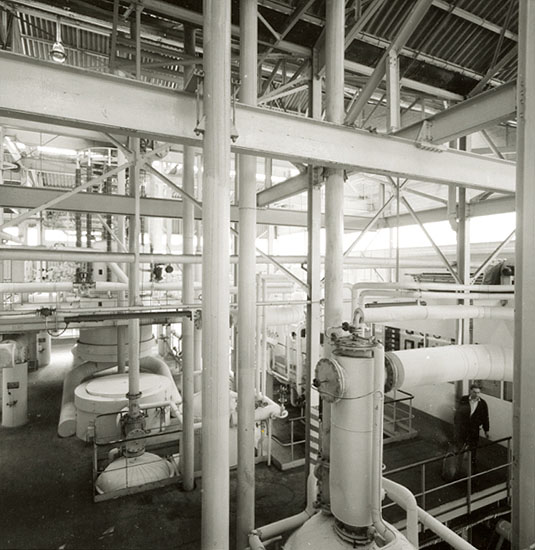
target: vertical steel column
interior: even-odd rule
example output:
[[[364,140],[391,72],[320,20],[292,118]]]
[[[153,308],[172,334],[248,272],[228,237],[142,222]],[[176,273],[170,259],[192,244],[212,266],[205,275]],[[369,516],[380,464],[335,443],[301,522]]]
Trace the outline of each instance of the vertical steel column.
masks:
[[[126,325],[117,325],[117,355],[118,373],[125,373],[126,359],[125,347],[127,340],[127,332],[128,330]],[[126,216],[118,216],[117,223],[117,237],[120,243],[124,244],[126,240]],[[126,175],[124,170],[117,174],[117,193],[120,195],[126,195]],[[125,291],[118,291],[118,305],[123,306],[127,305],[126,295]],[[126,163],[126,158],[122,151],[118,148],[117,153],[117,164],[120,165]],[[122,263],[119,267],[125,272],[127,272],[127,264]]]
[[[193,321],[185,318],[182,323],[182,334],[183,370],[182,387],[183,409],[182,464],[183,488],[187,491],[194,489],[194,422],[193,407],[194,385],[194,326]],[[189,201],[184,201],[183,231],[183,254],[194,254],[194,205]],[[194,163],[195,159],[193,147],[184,146],[183,153],[183,189],[191,195],[194,196]],[[192,304],[194,300],[194,272],[195,266],[191,264],[183,264],[183,284],[182,299],[184,304]]]
[[[256,330],[256,246],[256,157],[239,154],[239,253],[238,276],[238,353],[237,376],[238,406],[238,454],[237,477],[237,516],[236,549],[243,550],[248,544],[248,535],[255,527],[255,414]],[[255,106],[257,101],[258,23],[258,9],[257,0],[240,0],[240,102]]]
[[[535,149],[535,0],[520,0],[517,93],[517,174],[516,197],[517,227],[515,283],[515,347],[513,415],[513,548],[518,550],[526,548],[535,541],[535,524],[534,520],[535,500],[535,410],[532,403],[535,392],[535,282],[535,256],[533,252],[535,248],[535,160],[533,153]]]
[[[139,161],[140,149],[140,138],[133,138],[131,143],[135,158],[135,162],[130,169],[130,195],[134,197],[134,215],[129,216],[129,252],[134,255],[134,262],[130,265],[128,295],[128,305],[132,307],[140,304],[139,292],[140,288],[140,247],[139,242],[140,220],[140,165]],[[140,324],[139,319],[129,319],[128,324],[128,340],[129,360],[128,381],[129,415],[138,417],[140,392],[139,377],[139,358]]]
[[[306,343],[305,394],[305,420],[306,424],[305,459],[305,481],[307,493],[307,503],[311,500],[308,491],[310,490],[309,477],[314,475],[311,459],[311,419],[312,407],[318,407],[319,401],[317,393],[311,391],[314,368],[320,357],[321,308],[320,304],[321,294],[321,250],[320,246],[321,220],[321,186],[314,168],[311,164],[308,168],[309,182],[307,194],[307,278],[308,292],[307,296]],[[322,78],[318,76],[314,62],[309,92],[310,100],[309,111],[312,117],[320,119],[322,111]]]
[[[387,119],[387,131],[390,133],[398,129],[401,125],[400,104],[400,90],[399,65],[398,52],[391,50],[388,54],[386,61],[387,65],[386,70],[386,78],[388,102]]]
[[[466,188],[458,188],[458,194],[457,209],[458,207],[456,228],[457,234],[457,272],[461,284],[470,284],[470,251],[469,222],[467,215]],[[470,344],[470,319],[461,319],[457,321],[457,340],[458,344]],[[457,401],[468,391],[468,381],[457,381],[455,392]],[[458,300],[458,304],[469,304],[469,300]]]
[[[327,334],[329,328],[342,325],[343,305],[343,243],[344,225],[343,212],[344,190],[344,174],[342,169],[328,169],[325,194],[325,226],[326,230],[325,275],[324,287],[325,291],[324,324],[325,337],[324,342],[324,354],[329,357],[331,350]],[[344,36],[345,0],[326,0],[326,119],[330,122],[341,124],[344,118]],[[331,405],[324,400],[322,404],[322,459],[328,463],[330,455]]]
[[[4,127],[0,125],[0,184],[3,184],[3,177],[4,155]],[[0,282],[4,282],[4,260],[0,257]],[[3,207],[0,207],[0,226],[4,221],[4,211]],[[3,304],[4,294],[0,292],[0,310],[4,310]],[[12,25],[16,25],[16,21],[13,21]],[[40,270],[40,276],[42,273]]]
[[[136,80],[141,78],[141,19],[141,12],[143,11],[143,7],[141,4],[137,4],[135,10],[135,70]]]
[[[193,490],[194,486],[194,416],[193,409],[194,387],[194,331],[193,320],[184,318],[182,324],[182,355],[183,359],[182,368],[183,427],[182,442],[182,467],[183,489],[187,491]],[[184,201],[183,226],[183,254],[194,254],[194,204],[190,201]],[[183,189],[193,197],[195,193],[195,153],[193,148],[189,146],[183,146]],[[182,300],[184,304],[192,304],[194,300],[194,272],[195,268],[193,264],[183,264],[183,273]],[[184,45],[186,54],[195,55],[195,28],[185,27]],[[185,69],[184,81],[189,81],[189,73],[193,71],[193,67]]]
[[[118,33],[119,11],[119,0],[114,0],[113,11],[113,18],[111,40],[110,48],[110,52],[109,67],[112,74],[115,72],[117,64],[117,39]]]
[[[206,127],[204,135],[203,222],[204,245],[203,250],[203,302],[202,306],[203,324],[202,347],[203,352],[202,417],[202,550],[229,550],[229,313],[230,291],[229,287],[230,259],[229,251],[230,227],[230,34],[231,0],[203,0],[204,24],[204,109],[206,117]]]

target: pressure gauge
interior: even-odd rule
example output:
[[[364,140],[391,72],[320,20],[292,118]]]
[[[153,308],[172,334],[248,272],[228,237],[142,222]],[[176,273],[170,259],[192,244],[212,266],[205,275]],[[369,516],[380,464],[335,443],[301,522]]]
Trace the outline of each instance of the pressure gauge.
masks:
[[[344,370],[336,360],[331,358],[323,358],[318,361],[315,370],[315,377],[314,384],[323,399],[330,403],[338,402],[343,396],[345,389],[345,385]]]

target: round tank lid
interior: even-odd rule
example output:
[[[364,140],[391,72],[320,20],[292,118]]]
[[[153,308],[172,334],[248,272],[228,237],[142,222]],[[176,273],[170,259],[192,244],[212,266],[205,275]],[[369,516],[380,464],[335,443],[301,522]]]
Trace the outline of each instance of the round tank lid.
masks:
[[[124,398],[128,390],[128,375],[124,374],[118,374],[95,378],[89,381],[85,387],[87,394],[94,396],[106,398]],[[146,393],[153,389],[161,384],[161,376],[153,373],[140,373],[139,385],[141,393]]]

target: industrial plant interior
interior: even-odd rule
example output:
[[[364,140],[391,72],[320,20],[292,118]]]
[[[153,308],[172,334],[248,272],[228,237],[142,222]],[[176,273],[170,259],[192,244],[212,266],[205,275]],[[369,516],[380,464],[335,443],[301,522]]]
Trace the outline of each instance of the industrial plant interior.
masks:
[[[535,0],[0,0],[0,378],[2,387],[0,441],[0,549],[286,550],[535,549]]]

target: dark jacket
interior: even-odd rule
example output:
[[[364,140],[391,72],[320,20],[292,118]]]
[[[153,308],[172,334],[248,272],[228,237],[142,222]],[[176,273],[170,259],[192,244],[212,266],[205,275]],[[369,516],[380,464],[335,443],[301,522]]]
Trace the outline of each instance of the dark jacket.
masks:
[[[487,403],[480,398],[474,413],[470,416],[470,405],[469,396],[463,396],[460,401],[454,417],[455,431],[455,436],[456,442],[462,444],[466,442],[477,442],[481,426],[485,432],[489,432],[489,416]]]

